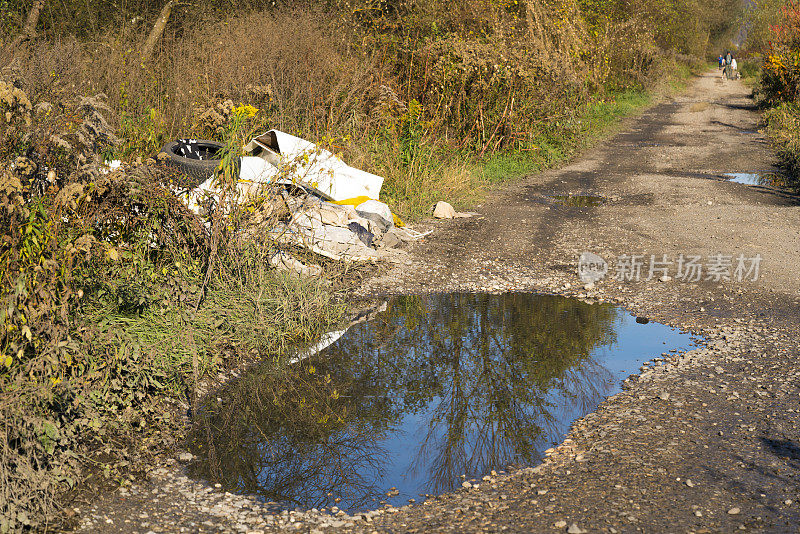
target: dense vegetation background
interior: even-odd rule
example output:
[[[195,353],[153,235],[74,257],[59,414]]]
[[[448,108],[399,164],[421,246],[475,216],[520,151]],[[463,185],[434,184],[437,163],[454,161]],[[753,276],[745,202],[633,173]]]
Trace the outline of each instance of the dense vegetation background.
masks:
[[[282,2],[219,0],[202,3],[152,1],[0,0],[0,323],[0,385],[0,532],[59,521],[66,492],[91,476],[121,485],[136,457],[171,445],[174,412],[163,409],[164,398],[194,402],[198,383],[232,360],[254,355],[277,358],[285,346],[311,338],[342,312],[326,280],[300,280],[268,270],[266,259],[275,245],[265,235],[249,230],[248,239],[239,239],[245,226],[263,220],[265,203],[244,206],[224,220],[219,213],[195,216],[171,193],[176,177],[149,160],[166,141],[191,135],[222,140],[233,151],[254,132],[277,128],[335,149],[352,165],[386,176],[383,196],[402,217],[417,218],[437,199],[464,201],[492,180],[553,163],[580,147],[611,119],[647,101],[647,94],[729,46],[743,11],[740,0],[472,0],[457,3],[421,0]],[[796,97],[796,34],[786,35],[788,52],[773,42],[774,54],[786,66],[765,71],[765,90],[791,107]],[[750,12],[749,24],[770,36],[768,10]],[[172,10],[157,41],[147,38],[165,6]],[[102,162],[111,157],[127,162],[122,170],[106,173]],[[328,264],[328,278],[342,274]],[[230,183],[229,168],[220,179]]]
[[[754,91],[761,105],[767,108],[765,115],[766,130],[777,147],[791,185],[796,189],[800,189],[800,3],[793,1],[762,0],[752,4],[745,14],[744,22],[748,31],[745,46],[748,53],[755,57],[761,69],[759,79]]]

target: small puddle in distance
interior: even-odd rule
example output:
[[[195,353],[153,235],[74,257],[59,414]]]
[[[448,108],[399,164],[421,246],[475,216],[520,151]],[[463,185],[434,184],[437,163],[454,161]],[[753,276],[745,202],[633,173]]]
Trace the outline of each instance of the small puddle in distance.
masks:
[[[553,195],[549,197],[554,199],[556,204],[574,207],[590,207],[602,205],[606,201],[605,197],[592,195]]]
[[[374,319],[354,324],[324,349],[279,372],[271,362],[258,365],[203,400],[189,436],[189,448],[199,459],[191,468],[193,476],[220,483],[228,491],[253,494],[279,507],[328,508],[332,506],[351,512],[378,508],[385,502],[399,506],[460,487],[464,479],[479,479],[494,469],[539,464],[545,449],[561,442],[572,421],[596,409],[605,398],[620,391],[621,381],[647,360],[674,349],[687,351],[694,343],[690,336],[608,304],[589,304],[573,298],[527,293],[487,294],[458,293],[391,297]]]
[[[785,179],[779,174],[772,172],[766,172],[764,173],[724,173],[723,176],[728,177],[731,182],[749,185],[756,185],[778,187],[784,187],[786,184]]]

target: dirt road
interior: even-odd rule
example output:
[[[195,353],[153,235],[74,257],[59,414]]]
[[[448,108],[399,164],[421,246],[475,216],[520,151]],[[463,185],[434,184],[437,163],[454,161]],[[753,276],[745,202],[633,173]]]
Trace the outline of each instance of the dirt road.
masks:
[[[415,250],[417,262],[412,270],[403,265],[370,284],[373,291],[403,288],[411,290],[477,286],[501,288],[552,284],[542,280],[552,276],[575,284],[578,255],[586,250],[612,260],[624,253],[673,257],[699,255],[706,259],[713,254],[763,256],[758,284],[693,285],[671,284],[683,296],[687,289],[723,290],[735,293],[781,292],[793,301],[800,295],[800,271],[795,264],[800,256],[800,201],[775,189],[730,183],[723,174],[771,170],[776,163],[763,135],[757,131],[759,116],[747,89],[738,82],[723,82],[712,72],[699,78],[686,93],[652,108],[642,116],[627,123],[621,133],[564,168],[539,174],[495,194],[479,209],[482,217],[440,222],[433,236]],[[558,205],[553,196],[571,194],[598,195],[608,199],[600,206],[580,208]],[[648,289],[625,284],[626,294]]]
[[[626,382],[626,390],[604,402],[596,412],[575,423],[567,439],[540,466],[476,481],[476,486],[415,505],[359,517],[293,512],[279,515],[249,499],[227,495],[184,478],[176,463],[153,471],[151,482],[102,499],[80,512],[83,531],[133,532],[214,531],[246,532],[351,530],[367,532],[502,531],[531,532],[796,532],[800,523],[800,364],[798,360],[800,301],[800,201],[779,189],[729,183],[722,174],[772,170],[775,158],[757,128],[759,117],[744,85],[720,81],[715,71],[698,78],[686,92],[625,123],[620,133],[564,168],[535,175],[490,195],[473,218],[436,222],[434,234],[412,250],[409,264],[399,265],[368,280],[360,294],[454,290],[541,290],[621,303],[638,314],[705,335],[708,347],[662,359]],[[592,288],[577,277],[578,256],[589,251],[608,260],[609,274]],[[558,204],[558,195],[602,196],[602,204],[583,207]],[[702,279],[693,282],[687,261],[697,255]],[[641,257],[639,281],[622,255]],[[739,260],[749,269],[759,254],[758,280],[753,269],[737,272]],[[651,255],[663,262],[649,279]]]
[[[383,527],[393,530],[510,531],[571,531],[719,532],[746,531],[797,532],[800,528],[799,483],[800,461],[797,343],[800,294],[800,201],[779,189],[730,183],[724,173],[753,173],[774,169],[774,155],[757,129],[759,118],[747,89],[738,82],[723,82],[714,71],[698,78],[688,91],[655,107],[625,125],[622,132],[564,168],[543,173],[494,194],[480,209],[481,217],[439,222],[432,237],[416,248],[414,265],[397,267],[371,283],[369,292],[468,289],[501,290],[542,290],[621,302],[635,313],[708,335],[712,349],[667,363],[631,382],[628,390],[605,403],[596,414],[577,424],[568,441],[543,467],[488,482],[493,488],[470,490],[393,516]],[[608,277],[587,290],[576,274],[581,252],[596,253],[610,262]],[[689,281],[677,271],[680,256],[699,256],[703,271],[699,282]],[[591,195],[605,198],[601,205],[582,207],[558,205],[556,197],[564,195]],[[760,254],[758,281],[737,279],[737,259],[741,256],[747,269]],[[621,255],[641,256],[641,276],[638,282]],[[651,257],[674,262],[648,279]],[[730,256],[731,265],[720,270],[710,264],[724,264],[717,255]]]

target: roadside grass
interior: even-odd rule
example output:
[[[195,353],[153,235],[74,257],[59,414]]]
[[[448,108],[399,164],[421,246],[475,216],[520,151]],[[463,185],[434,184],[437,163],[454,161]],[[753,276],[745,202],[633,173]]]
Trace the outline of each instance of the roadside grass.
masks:
[[[758,98],[761,88],[762,61],[760,56],[750,58],[744,58],[740,60],[738,66],[741,77],[740,81],[747,87],[753,90],[753,95]]]
[[[381,200],[387,203],[398,216],[409,222],[416,221],[430,215],[432,207],[437,200],[460,199],[468,199],[474,196],[480,186],[468,172],[468,156],[455,151],[449,151],[432,140],[421,138],[404,152],[400,142],[396,142],[384,136],[371,139],[367,165],[374,172],[385,178],[381,193]]]
[[[800,194],[800,104],[786,102],[767,110],[764,115],[765,129],[768,136],[777,150],[781,163],[788,175],[788,186]]]
[[[533,141],[480,158],[462,151],[453,150],[449,153],[432,143],[420,146],[407,165],[397,165],[399,158],[391,154],[392,148],[385,143],[376,143],[373,166],[387,178],[381,196],[396,211],[410,221],[418,221],[430,215],[433,204],[442,199],[461,209],[468,209],[483,199],[488,188],[513,180],[525,175],[562,164],[577,153],[591,146],[617,129],[622,119],[640,112],[653,102],[653,94],[643,89],[631,89],[586,103],[575,115],[542,127],[539,132],[531,136]]]
[[[98,484],[127,485],[131,468],[137,470],[182,438],[184,428],[171,405],[195,406],[204,393],[203,382],[213,379],[219,372],[252,360],[271,362],[279,369],[288,348],[310,342],[340,320],[348,305],[331,290],[331,277],[304,279],[268,268],[267,262],[248,261],[248,276],[238,279],[228,268],[213,279],[205,297],[195,311],[194,298],[181,303],[155,303],[137,312],[121,310],[117,302],[85,296],[86,304],[75,312],[74,330],[84,334],[83,343],[72,356],[75,370],[71,377],[49,377],[20,387],[10,380],[3,382],[4,392],[0,397],[1,430],[28,441],[27,447],[15,449],[11,440],[9,446],[0,447],[0,463],[4,468],[18,468],[25,480],[11,478],[17,469],[6,470],[10,521],[5,522],[13,531],[27,524],[43,528],[60,522],[58,506],[52,497],[62,495],[67,486],[81,499],[82,486],[76,485],[78,480],[92,479]],[[220,263],[232,265],[242,261],[223,253]],[[45,517],[31,516],[29,510],[34,507],[43,510]]]
[[[666,61],[658,74],[662,79],[658,85],[662,89],[658,92],[678,93],[684,90],[692,77],[717,67],[716,62],[696,61],[690,61],[682,62],[674,60]]]
[[[387,178],[381,196],[395,210],[411,222],[420,220],[430,215],[433,204],[442,199],[461,209],[469,209],[481,201],[490,187],[518,179],[523,176],[558,166],[599,141],[610,136],[620,128],[623,119],[640,113],[654,102],[663,89],[647,90],[639,88],[613,93],[587,103],[572,117],[547,125],[531,136],[533,141],[514,148],[497,152],[480,159],[463,152],[454,151],[449,154],[431,144],[416,153],[410,166],[391,166],[398,159],[386,155],[376,156],[376,160],[383,158],[383,164],[376,167]],[[676,81],[671,79],[667,85],[669,93],[679,92],[684,88],[695,71],[687,67],[675,70]],[[376,145],[376,152],[389,149],[384,145]]]
[[[281,272],[265,267],[242,284],[214,283],[196,312],[191,307],[151,306],[139,314],[122,313],[117,307],[109,304],[94,303],[84,311],[86,319],[108,332],[126,336],[126,343],[147,355],[147,373],[164,379],[164,393],[177,398],[183,398],[201,380],[225,366],[244,359],[256,357],[279,360],[289,347],[312,340],[323,333],[324,329],[341,318],[345,305],[336,301],[324,279],[304,279]]]
[[[565,122],[560,128],[551,128],[534,136],[534,144],[516,151],[495,154],[476,163],[470,171],[476,184],[483,187],[499,184],[516,179],[528,174],[557,166],[615,132],[620,126],[622,119],[636,114],[642,111],[653,102],[653,93],[640,89],[629,89],[586,104],[573,120]],[[470,206],[474,201],[474,196],[456,200],[456,204]]]
[[[654,103],[662,93],[675,94],[685,89],[693,76],[702,71],[705,65],[693,66],[677,63],[666,76],[666,80],[650,89],[637,88],[620,91],[592,101],[585,105],[573,120],[535,136],[536,144],[529,147],[523,147],[516,151],[495,154],[475,164],[471,172],[479,185],[493,185],[516,179],[528,174],[557,166],[615,133],[621,127],[623,119],[639,114]],[[464,199],[467,207],[471,199]]]
[[[444,159],[441,152],[430,149],[418,163],[418,174],[414,183],[406,176],[398,177],[387,167],[387,180],[384,188],[385,200],[412,222],[429,216],[436,201],[445,200],[460,209],[469,209],[481,201],[490,187],[516,180],[526,175],[558,166],[616,132],[622,126],[622,120],[642,112],[665,94],[675,94],[684,90],[694,75],[714,67],[712,63],[687,64],[673,61],[661,69],[665,74],[652,88],[634,88],[610,93],[602,97],[597,97],[584,104],[572,115],[551,121],[531,136],[533,141],[480,158],[461,152],[453,152]]]
[[[762,60],[759,56],[754,58],[746,58],[741,60],[738,65],[742,80],[752,80],[760,78],[761,74],[761,64]]]

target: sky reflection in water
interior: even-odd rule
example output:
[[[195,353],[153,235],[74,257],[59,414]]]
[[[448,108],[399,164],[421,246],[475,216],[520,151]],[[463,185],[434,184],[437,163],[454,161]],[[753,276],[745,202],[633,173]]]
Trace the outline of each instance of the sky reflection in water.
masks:
[[[307,508],[336,506],[350,511],[376,508],[382,500],[399,506],[423,494],[436,494],[458,488],[465,473],[469,479],[512,465],[531,465],[540,462],[542,451],[559,442],[573,420],[594,410],[604,398],[620,390],[620,382],[646,360],[670,349],[689,349],[692,338],[658,323],[638,324],[633,316],[618,308],[549,295],[514,293],[506,294],[448,294],[392,297],[386,310],[371,321],[353,325],[339,340],[322,352],[279,372],[272,363],[260,365],[206,400],[190,437],[190,448],[201,460],[194,468],[194,475],[222,484],[227,490],[260,495],[263,499]],[[394,486],[399,493],[388,498],[385,493]]]

